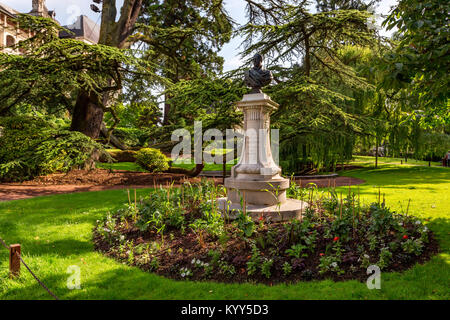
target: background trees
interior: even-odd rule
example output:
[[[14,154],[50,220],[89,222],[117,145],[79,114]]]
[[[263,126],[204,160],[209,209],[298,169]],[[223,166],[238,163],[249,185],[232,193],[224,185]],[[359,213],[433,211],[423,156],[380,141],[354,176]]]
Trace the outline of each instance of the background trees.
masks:
[[[124,148],[138,148],[150,145],[171,149],[170,137],[173,130],[182,127],[193,129],[194,120],[203,120],[203,130],[214,127],[222,130],[239,124],[241,116],[233,105],[248,90],[242,82],[242,72],[248,65],[223,74],[223,58],[218,54],[222,47],[235,35],[243,36],[242,57],[248,61],[256,52],[264,54],[266,67],[272,69],[276,80],[264,90],[281,105],[272,118],[273,126],[280,129],[282,166],[286,171],[331,170],[352,157],[353,153],[369,154],[374,147],[384,147],[386,155],[437,160],[448,146],[449,123],[448,90],[448,19],[445,14],[449,4],[436,0],[425,3],[409,0],[401,1],[384,24],[389,28],[399,28],[393,39],[382,38],[369,24],[371,6],[377,1],[317,1],[313,4],[307,1],[273,0],[245,0],[248,22],[238,26],[225,10],[223,1],[126,0],[118,15],[115,0],[105,0],[102,5],[101,44],[89,46],[74,40],[57,38],[60,27],[50,20],[22,15],[19,20],[23,27],[36,32],[34,37],[17,45],[24,55],[16,56],[0,54],[0,116],[51,114],[69,124],[70,128],[95,139],[105,135],[103,142]]]
[[[449,93],[449,78],[448,74],[450,62],[450,45],[448,40],[449,32],[449,22],[448,13],[450,9],[449,1],[433,0],[424,2],[415,0],[400,0],[398,5],[392,12],[383,24],[389,29],[398,28],[396,47],[392,49],[386,57],[384,68],[386,75],[386,86],[396,88],[406,88],[408,92],[408,102],[413,105],[414,114],[421,116],[420,121],[423,126],[449,125],[450,120]]]

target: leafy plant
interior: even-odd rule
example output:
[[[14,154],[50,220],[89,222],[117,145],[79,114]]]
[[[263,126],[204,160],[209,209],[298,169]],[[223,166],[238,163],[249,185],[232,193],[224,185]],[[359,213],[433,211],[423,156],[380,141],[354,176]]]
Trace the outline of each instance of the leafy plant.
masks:
[[[286,277],[287,276],[292,272],[292,267],[290,263],[289,262],[285,262],[282,267],[283,273]]]
[[[57,172],[66,172],[76,168],[94,168],[95,160],[102,155],[109,161],[113,160],[104,150],[102,146],[86,136],[78,132],[67,130],[41,118],[35,118],[24,116],[17,117],[8,117],[0,118],[0,125],[3,129],[0,138],[0,180],[11,181],[20,181],[33,178],[36,176],[45,175]]]
[[[286,250],[286,253],[290,256],[297,258],[303,257],[307,257],[309,255],[306,253],[301,253],[305,250],[309,248],[308,247],[304,245],[300,244],[295,244],[297,245],[294,245],[289,249]]]
[[[422,253],[423,247],[423,242],[419,239],[408,239],[400,245],[403,247],[404,252],[411,254],[416,254],[414,255],[418,256]]]
[[[150,172],[159,172],[167,170],[169,167],[169,159],[157,149],[148,148],[144,148],[136,152],[136,163],[146,170]]]
[[[390,252],[388,248],[382,248],[380,252],[380,256],[379,260],[377,264],[382,270],[389,266],[391,262],[392,256],[393,256],[391,250]]]
[[[271,269],[274,261],[272,260],[274,259],[264,259],[261,265],[261,272],[266,278],[270,278],[271,274]]]
[[[245,214],[241,211],[237,216],[236,218],[236,222],[237,226],[242,232],[246,237],[251,237],[253,234],[255,230],[255,224],[250,216]]]
[[[261,260],[260,252],[256,245],[253,245],[252,248],[252,254],[248,262],[247,263],[247,273],[249,276],[252,275],[256,273],[259,267]]]

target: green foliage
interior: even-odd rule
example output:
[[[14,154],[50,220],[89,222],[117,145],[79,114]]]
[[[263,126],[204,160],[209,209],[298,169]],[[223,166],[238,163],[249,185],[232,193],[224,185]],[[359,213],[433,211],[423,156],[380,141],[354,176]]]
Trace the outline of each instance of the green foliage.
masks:
[[[255,231],[256,227],[254,222],[250,216],[241,211],[236,218],[236,224],[238,228],[242,233],[243,235],[247,237],[251,237]]]
[[[286,250],[286,253],[290,256],[297,258],[303,257],[307,257],[308,255],[307,253],[303,253],[301,252],[305,250],[309,248],[308,247],[304,245],[300,244],[296,244],[291,247],[291,248]]]
[[[146,130],[135,128],[119,127],[115,127],[112,133],[124,143],[126,146],[134,148],[135,147],[140,147],[144,146],[150,137],[148,132]]]
[[[292,267],[290,263],[289,262],[285,262],[283,265],[283,269],[282,267],[283,273],[286,277],[287,276],[292,272]]]
[[[376,41],[376,33],[368,28],[367,21],[372,15],[366,11],[352,10],[335,10],[323,12],[310,12],[307,1],[292,6],[285,4],[269,9],[273,3],[261,4],[261,9],[255,6],[254,10],[263,11],[239,30],[245,37],[243,54],[249,58],[256,52],[264,54],[277,82],[265,90],[280,106],[271,119],[273,126],[280,129],[280,158],[284,171],[298,173],[315,168],[319,170],[334,170],[337,163],[351,159],[355,136],[363,132],[369,121],[364,113],[360,97],[375,88],[360,72],[357,67],[369,58],[382,43]],[[365,49],[372,46],[374,52]],[[285,62],[290,62],[291,66],[287,67]]]
[[[247,260],[247,273],[248,275],[252,275],[255,274],[260,266],[261,261],[261,257],[260,252],[256,245],[253,245],[252,248],[252,253],[250,258],[248,262]]]
[[[92,250],[93,245],[90,241],[96,220],[123,204],[127,197],[126,192],[119,190],[65,194],[8,202],[0,202],[0,227],[3,239],[10,243],[19,238],[24,245],[33,249],[33,253],[24,257],[27,263],[39,268],[40,276],[46,279],[45,284],[62,299],[159,299],[163,298],[190,299],[224,299],[231,290],[235,299],[320,299],[325,296],[332,299],[425,299],[448,299],[448,254],[449,246],[447,209],[450,205],[447,189],[450,184],[450,171],[444,168],[400,166],[399,161],[397,165],[384,165],[383,170],[376,171],[366,168],[352,171],[352,175],[367,181],[361,187],[361,197],[366,203],[374,200],[373,185],[386,186],[387,198],[393,209],[401,212],[401,205],[406,208],[405,199],[413,198],[409,213],[430,219],[427,224],[439,240],[441,252],[427,262],[413,265],[412,269],[402,272],[384,272],[381,280],[392,284],[380,290],[367,290],[365,284],[358,281],[333,282],[329,280],[300,282],[287,285],[274,283],[273,286],[250,283],[230,284],[197,281],[189,283],[173,280],[134,268],[130,268],[119,261],[105,257],[103,253]],[[0,289],[0,299],[48,299],[48,294],[43,290],[28,290],[37,284],[31,276],[25,277],[19,282],[8,277],[8,250],[0,250],[0,276],[3,280],[3,285]],[[84,282],[93,284],[81,290],[67,290],[66,282],[51,276],[57,273],[65,274],[68,255],[79,262],[81,258],[88,264],[80,263]],[[110,281],[105,287],[105,273],[109,276],[120,277],[124,281]],[[151,189],[137,189],[138,197],[147,197]],[[55,245],[49,259],[42,259],[48,255],[51,244]],[[82,239],[75,250],[72,239]],[[42,244],[49,241],[49,245],[35,245],[37,236]],[[157,292],[145,289],[154,286],[161,287]],[[349,189],[343,186],[342,191]],[[362,275],[367,278],[365,271]]]
[[[0,115],[11,114],[16,106],[26,102],[42,110],[54,112],[63,108],[72,111],[77,93],[84,90],[90,97],[98,96],[121,89],[123,76],[131,70],[144,74],[153,74],[150,62],[132,57],[128,51],[108,46],[96,44],[92,45],[79,40],[71,39],[60,39],[57,34],[64,29],[56,22],[49,18],[36,17],[29,15],[18,15],[17,20],[18,24],[24,29],[34,33],[34,36],[15,45],[12,49],[21,51],[20,55],[0,53],[0,85],[2,89],[0,96]],[[102,103],[101,99],[97,99],[96,103],[106,111],[113,111]]]
[[[265,258],[267,259],[263,259],[263,261],[261,265],[261,271],[262,275],[264,275],[268,280],[271,276],[271,269],[274,261],[272,260],[274,259],[269,259]]]
[[[389,266],[392,260],[392,256],[393,256],[392,252],[387,248],[382,248],[380,253],[380,257],[378,262],[377,264],[380,268],[382,270]]]
[[[169,167],[169,160],[161,151],[157,149],[147,148],[143,148],[136,153],[136,163],[140,165],[142,168],[151,172],[159,172],[167,170]]]
[[[111,159],[104,151],[102,146],[86,136],[78,132],[69,131],[63,128],[59,128],[52,124],[41,118],[19,117],[6,117],[0,119],[0,127],[3,127],[0,139],[0,179],[10,181],[19,181],[34,178],[32,177],[58,172],[66,172],[72,169],[90,167],[94,165],[94,158],[98,158],[101,155],[107,159]]]
[[[422,253],[423,247],[423,242],[419,239],[407,239],[406,241],[402,243],[402,247],[405,252],[410,254],[414,254],[417,256],[418,256]]]
[[[449,1],[435,0],[422,1],[418,0],[400,0],[397,6],[390,14],[384,23],[388,30],[398,28],[398,46],[386,55],[386,63],[384,68],[387,76],[386,85],[395,89],[406,87],[410,95],[409,99],[412,104],[418,104],[414,113],[420,117],[421,124],[426,127],[450,123],[449,100],[449,86],[450,44],[448,40],[449,29],[448,20],[448,14],[450,10],[450,5]]]

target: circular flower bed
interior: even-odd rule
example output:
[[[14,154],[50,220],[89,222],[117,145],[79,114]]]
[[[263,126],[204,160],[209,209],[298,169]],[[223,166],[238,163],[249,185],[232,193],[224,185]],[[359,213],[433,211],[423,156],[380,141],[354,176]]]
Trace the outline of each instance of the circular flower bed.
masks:
[[[351,191],[344,199],[333,190],[319,191],[315,189],[301,188],[293,183],[288,192],[290,197],[309,201],[309,206],[302,219],[288,222],[271,222],[263,216],[254,221],[244,212],[240,212],[236,220],[230,221],[217,210],[215,200],[224,194],[223,188],[207,182],[193,185],[186,182],[181,188],[157,189],[145,199],[130,201],[124,208],[106,215],[104,219],[98,222],[94,230],[94,240],[96,249],[123,262],[173,279],[212,280],[226,282],[256,282],[273,283],[330,278],[336,280],[355,279],[366,280],[368,266],[375,265],[384,271],[400,271],[408,268],[417,262],[424,262],[437,252],[438,247],[432,233],[419,219],[390,211],[383,203],[375,203],[369,206],[361,206],[358,198]]]

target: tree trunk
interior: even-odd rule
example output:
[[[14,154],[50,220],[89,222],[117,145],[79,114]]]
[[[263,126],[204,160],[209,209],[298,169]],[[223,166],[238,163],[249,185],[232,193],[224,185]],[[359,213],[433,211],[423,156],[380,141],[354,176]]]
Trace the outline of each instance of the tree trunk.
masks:
[[[378,168],[378,153],[379,143],[378,134],[376,137],[376,150],[375,154],[376,152],[375,158],[376,156],[375,163],[375,168]]]
[[[124,144],[115,136],[111,133],[109,135],[109,143],[115,147],[122,150],[126,150],[129,148]],[[108,138],[108,130],[106,127],[105,123],[102,123],[101,128],[101,134],[106,138]]]
[[[102,6],[102,19],[101,23],[99,44],[120,48],[126,48],[130,46],[128,39],[132,32],[141,9],[143,0],[125,0],[122,6],[119,20],[116,21],[117,10],[116,7],[116,0],[104,0]],[[80,92],[74,109],[71,126],[71,130],[80,132],[92,138],[96,139],[100,135],[104,112],[102,106],[99,106],[97,101],[103,101],[97,97],[90,97],[86,92]]]
[[[305,54],[304,58],[305,72],[306,76],[310,76],[311,69],[310,50],[311,50],[310,47],[309,38],[306,34],[306,32],[304,32],[305,38]]]
[[[169,117],[171,105],[169,103],[165,102],[164,104],[163,121],[163,125],[167,125],[169,122]]]
[[[103,120],[104,112],[102,108],[95,103],[93,103],[91,98],[86,92],[82,91],[78,96],[73,113],[71,126],[70,130],[74,131],[78,131],[93,139],[97,139],[99,137]]]

